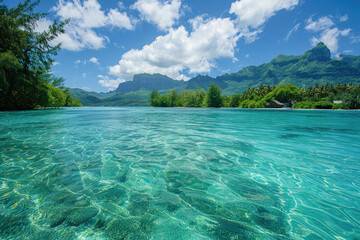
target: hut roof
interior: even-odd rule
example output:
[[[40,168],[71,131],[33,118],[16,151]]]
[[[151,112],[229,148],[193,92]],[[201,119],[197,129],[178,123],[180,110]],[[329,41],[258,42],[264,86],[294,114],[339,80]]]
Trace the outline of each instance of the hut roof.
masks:
[[[270,106],[270,104],[274,104],[278,105],[283,106],[284,104],[276,100],[272,100],[269,104]]]

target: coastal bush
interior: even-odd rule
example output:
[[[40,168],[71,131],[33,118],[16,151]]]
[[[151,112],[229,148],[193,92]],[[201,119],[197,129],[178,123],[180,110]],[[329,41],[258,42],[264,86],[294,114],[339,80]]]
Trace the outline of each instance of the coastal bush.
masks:
[[[328,85],[320,86],[316,85],[308,89],[301,89],[291,84],[282,84],[277,87],[273,86],[267,86],[263,85],[257,88],[250,88],[242,94],[238,94],[231,96],[221,96],[221,88],[212,85],[206,93],[203,89],[193,90],[187,90],[180,92],[173,90],[169,91],[167,94],[161,95],[157,90],[153,90],[150,95],[150,105],[157,107],[213,107],[211,106],[224,107],[255,108],[268,108],[268,103],[273,100],[277,100],[284,103],[288,103],[294,101],[298,101],[291,107],[299,109],[360,109],[360,86],[355,86],[351,84],[334,86]],[[343,103],[334,105],[332,101],[341,101]]]
[[[312,107],[313,103],[309,101],[305,101],[303,102],[299,102],[295,103],[292,107],[296,109],[312,109]]]
[[[239,105],[241,101],[241,96],[243,95],[237,94],[236,94],[232,96],[230,102],[230,107],[234,108],[239,107]]]
[[[66,101],[65,106],[68,107],[79,107],[83,106],[79,99],[74,99],[70,94],[66,94]]]
[[[48,104],[45,105],[48,107],[58,107],[65,106],[66,102],[67,95],[66,97],[66,95],[62,90],[51,85],[48,85],[49,99]]]
[[[334,104],[333,109],[349,109],[349,107],[344,103],[340,103],[338,104]]]
[[[250,104],[251,106],[253,101],[255,105],[256,102],[253,100],[247,99],[245,100],[241,102],[240,101],[239,108],[249,108]]]
[[[261,100],[257,102],[256,101],[255,108],[267,108],[268,106],[267,107],[268,103],[264,100]]]
[[[206,94],[206,93],[203,89],[193,90],[187,90],[177,93],[174,89],[169,91],[167,94],[161,95],[160,94],[155,88],[150,94],[150,106],[159,107],[203,107],[204,105],[204,101]]]
[[[221,106],[225,108],[229,108],[230,107],[231,97],[227,96],[222,96],[222,102]]]
[[[333,104],[329,102],[323,101],[318,101],[320,102],[316,102],[312,104],[312,108],[315,109],[331,109],[333,108]]]
[[[205,100],[206,107],[218,108],[222,106],[221,88],[212,84],[211,84],[207,91],[206,97]]]
[[[294,101],[298,101],[301,99],[300,92],[301,89],[292,84],[288,83],[289,84],[281,84],[278,86],[272,91],[265,96],[264,99],[267,102],[269,102],[273,100],[277,100],[283,103],[288,102]]]

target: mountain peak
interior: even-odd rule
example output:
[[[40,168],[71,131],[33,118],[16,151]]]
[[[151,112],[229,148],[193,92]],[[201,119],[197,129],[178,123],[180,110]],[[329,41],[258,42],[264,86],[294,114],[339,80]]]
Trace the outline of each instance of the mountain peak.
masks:
[[[150,74],[144,73],[142,74],[138,74],[134,75],[133,80],[134,81],[130,81],[124,82],[119,84],[118,88],[115,91],[118,93],[124,93],[137,91],[141,89],[151,90],[156,89],[160,90],[176,88],[184,84],[184,81],[173,80],[173,79],[165,75],[159,74]]]
[[[317,60],[320,61],[327,61],[331,59],[331,53],[328,47],[322,42],[320,42],[317,46],[307,52],[310,53],[308,58],[310,62],[311,61]]]

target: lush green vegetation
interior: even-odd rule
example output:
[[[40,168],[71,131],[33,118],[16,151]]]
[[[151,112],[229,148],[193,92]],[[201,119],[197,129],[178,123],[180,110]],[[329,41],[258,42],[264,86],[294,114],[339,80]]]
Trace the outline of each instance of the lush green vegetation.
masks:
[[[187,90],[177,93],[175,89],[170,90],[167,94],[161,95],[157,90],[153,90],[150,95],[150,105],[157,107],[212,107],[217,108],[222,107],[224,97],[221,96],[221,88],[211,84],[206,93],[203,89],[193,90]]]
[[[317,84],[322,85],[350,84],[351,83],[360,85],[360,56],[347,56],[343,55],[338,59],[331,59],[330,50],[323,43],[319,43],[319,45],[308,51],[304,55],[293,56],[280,55],[268,63],[263,64],[259,66],[252,66],[246,67],[238,72],[217,77],[214,81],[225,83],[227,86],[217,85],[223,88],[223,94],[230,96],[236,93],[241,93],[245,91],[249,88],[256,88],[262,85],[274,86],[284,83],[291,83],[298,87],[305,88],[313,87]]]
[[[230,97],[226,96],[221,96],[221,88],[211,84],[206,93],[203,89],[193,90],[186,90],[181,92],[177,92],[173,89],[166,94],[161,95],[157,90],[153,90],[150,95],[150,105],[156,107],[229,107],[250,108],[291,107],[301,109],[360,109],[360,86],[348,84],[332,86],[330,85],[316,86],[305,89],[299,88],[292,84],[289,83],[285,84],[281,84],[276,87],[263,85],[257,88],[250,88],[242,94],[237,94]]]
[[[242,101],[242,107],[267,107],[267,99],[260,101],[268,92],[270,86],[275,86],[290,83],[298,87],[306,89],[310,87],[316,87],[316,84],[321,85],[353,84],[360,85],[360,56],[341,55],[338,59],[331,59],[330,51],[322,42],[320,44],[302,55],[296,56],[292,56],[280,55],[268,63],[257,66],[252,66],[246,67],[238,72],[224,75],[213,78],[209,76],[203,76],[199,75],[187,81],[176,81],[166,76],[158,74],[143,74],[135,75],[132,81],[123,83],[119,85],[118,89],[113,92],[100,94],[92,92],[87,92],[72,88],[71,93],[76,95],[84,105],[95,106],[123,106],[129,104],[139,106],[148,106],[149,95],[138,97],[131,96],[137,91],[157,89],[161,94],[169,91],[169,89],[175,89],[177,94],[179,94],[186,90],[183,94],[192,99],[188,101],[184,98],[181,103],[171,103],[170,105],[196,107],[202,107],[206,105],[205,103],[194,102],[196,89],[203,89],[206,91],[212,84],[218,86],[222,89],[222,107],[238,107]],[[157,106],[168,106],[170,102],[165,97],[157,99],[161,102],[153,103]],[[252,91],[258,91],[258,87],[261,93],[255,94],[255,98],[246,98],[245,95],[249,94],[253,94]],[[114,95],[117,95],[118,100],[114,101]],[[242,93],[244,99],[240,99],[240,93]],[[127,101],[126,95],[132,98]],[[280,93],[272,93],[280,95],[282,90],[279,89]],[[333,107],[345,107],[339,105]],[[271,92],[276,87],[272,87]]]
[[[59,34],[64,33],[64,26],[66,22],[54,23],[45,31],[41,33],[35,32],[36,23],[47,14],[35,13],[34,8],[40,1],[35,1],[27,0],[23,3],[19,3],[16,8],[9,8],[0,0],[0,28],[1,32],[0,45],[0,110],[21,110],[32,109],[42,107],[81,106],[80,101],[72,98],[67,89],[63,87],[64,79],[55,77],[51,73],[51,67],[54,61],[53,57],[57,54],[60,49],[60,45],[53,46],[51,43]]]

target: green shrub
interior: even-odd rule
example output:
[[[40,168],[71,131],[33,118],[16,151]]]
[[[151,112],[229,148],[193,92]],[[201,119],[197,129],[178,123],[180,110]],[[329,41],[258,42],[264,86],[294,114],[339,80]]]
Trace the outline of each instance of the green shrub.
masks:
[[[312,102],[308,101],[302,101],[304,102],[299,102],[294,104],[292,107],[296,109],[311,109],[313,104]]]
[[[241,102],[240,101],[239,108],[249,108],[249,104],[252,100],[247,99],[245,100]]]
[[[342,103],[338,104],[334,104],[333,109],[349,109],[349,108],[345,103]]]
[[[297,101],[301,99],[300,92],[301,89],[292,84],[288,83],[289,84],[281,84],[278,86],[272,91],[266,95],[263,99],[268,102],[272,101],[273,100],[277,100],[284,103],[287,102],[289,102],[295,100]]]
[[[266,108],[267,106],[267,102],[265,100],[261,100],[257,102],[256,101],[255,108]]]
[[[212,84],[211,84],[207,91],[205,101],[207,107],[220,108],[222,105],[222,99],[221,95],[222,89],[219,87]]]
[[[315,109],[332,109],[334,105],[335,104],[333,104],[329,102],[324,101],[321,101],[313,103],[312,108]]]

